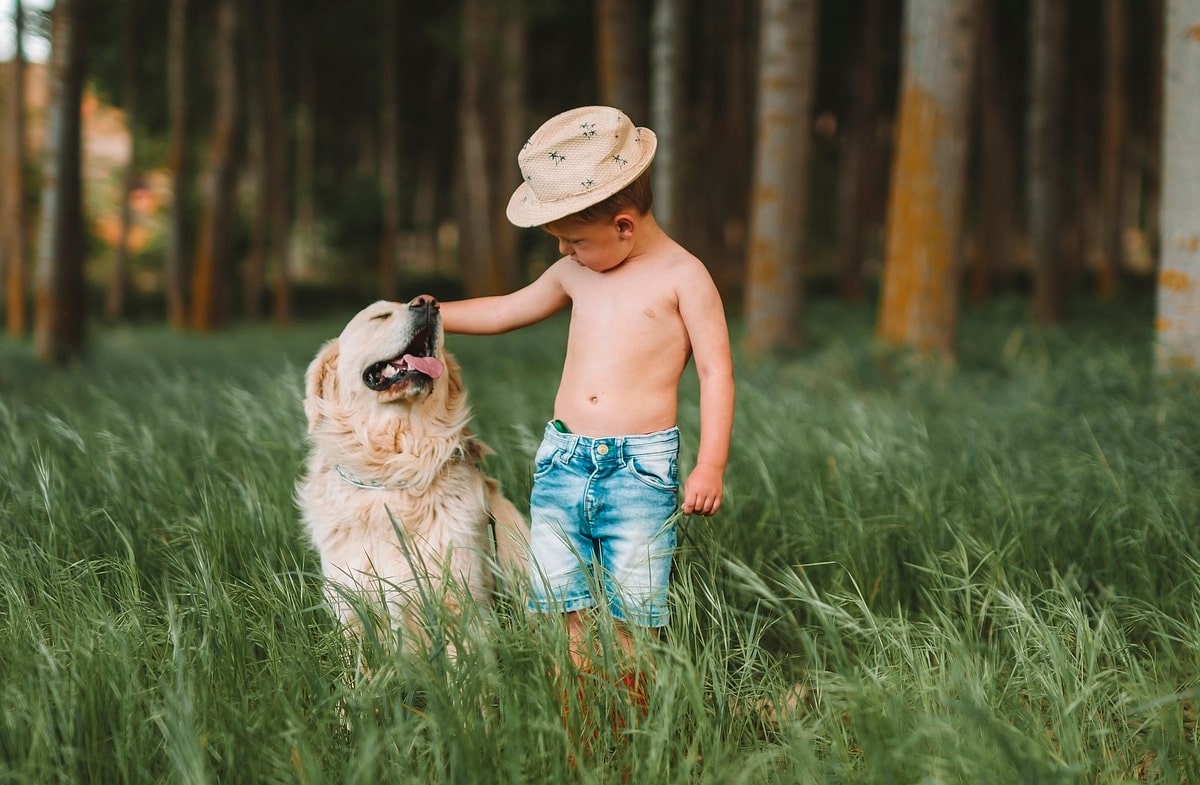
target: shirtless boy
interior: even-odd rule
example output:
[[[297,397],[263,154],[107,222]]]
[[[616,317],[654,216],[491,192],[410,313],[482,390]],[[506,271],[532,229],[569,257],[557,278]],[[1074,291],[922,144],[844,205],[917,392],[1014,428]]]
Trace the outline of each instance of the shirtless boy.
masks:
[[[665,234],[652,215],[648,167],[656,149],[655,135],[612,107],[582,107],[554,117],[534,133],[517,158],[525,181],[515,192],[506,211],[511,222],[522,227],[539,226],[557,240],[562,257],[531,284],[511,294],[441,303],[442,324],[447,333],[498,334],[540,321],[570,305],[571,315],[567,350],[552,421],[537,452],[531,502],[531,610],[542,613],[565,613],[573,658],[582,666],[586,625],[581,613],[595,607],[608,608],[617,622],[619,641],[628,652],[633,638],[627,625],[656,631],[668,622],[667,591],[679,504],[677,404],[678,385],[690,357],[694,359],[700,385],[701,434],[696,464],[683,485],[682,513],[711,516],[720,508],[733,419],[734,386],[729,338],[720,296],[704,264]]]

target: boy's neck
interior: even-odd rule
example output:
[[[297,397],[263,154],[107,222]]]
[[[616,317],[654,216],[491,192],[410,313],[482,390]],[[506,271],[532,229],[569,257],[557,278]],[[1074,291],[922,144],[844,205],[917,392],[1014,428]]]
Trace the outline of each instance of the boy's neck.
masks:
[[[651,253],[669,238],[657,222],[652,213],[647,212],[639,218],[632,247],[626,257],[626,261]]]

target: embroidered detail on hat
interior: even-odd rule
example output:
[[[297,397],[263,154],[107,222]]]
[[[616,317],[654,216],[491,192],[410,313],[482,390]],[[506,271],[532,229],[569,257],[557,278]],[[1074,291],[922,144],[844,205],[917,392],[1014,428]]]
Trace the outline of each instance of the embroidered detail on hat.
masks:
[[[566,156],[562,155],[556,151],[552,151],[548,153],[548,157],[557,164],[562,162],[566,160]]]
[[[581,181],[580,185],[585,188],[589,188],[593,187],[594,183],[594,179],[588,179]]]
[[[593,138],[596,134],[595,123],[586,122],[581,124],[583,131],[582,135],[586,138]]]
[[[620,155],[614,154],[611,159],[620,166],[625,166],[629,161],[620,157]]]

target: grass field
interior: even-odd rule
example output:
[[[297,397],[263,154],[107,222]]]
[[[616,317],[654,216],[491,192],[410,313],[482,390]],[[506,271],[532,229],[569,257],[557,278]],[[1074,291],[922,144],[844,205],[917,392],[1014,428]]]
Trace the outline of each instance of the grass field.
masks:
[[[1199,782],[1197,702],[1200,658],[1200,384],[1162,384],[1151,375],[1151,313],[1146,305],[1085,306],[1059,331],[1029,329],[1023,303],[1009,299],[966,314],[957,369],[923,367],[873,347],[871,311],[815,302],[807,312],[811,347],[793,357],[738,371],[738,411],[725,507],[715,519],[684,520],[670,635],[651,647],[658,668],[647,717],[627,734],[607,730],[586,746],[564,729],[550,672],[564,657],[556,630],[504,613],[466,641],[459,661],[389,654],[387,640],[346,641],[323,606],[316,558],[303,539],[291,495],[303,456],[302,373],[321,341],[339,331],[343,318],[289,328],[244,327],[209,338],[144,327],[96,333],[88,361],[63,371],[40,368],[25,344],[0,343],[0,783],[988,783]],[[480,434],[497,450],[488,467],[524,509],[533,450],[552,403],[566,327],[558,320],[503,337],[449,339],[465,370]],[[689,376],[681,406],[685,467],[695,454],[696,384]]]

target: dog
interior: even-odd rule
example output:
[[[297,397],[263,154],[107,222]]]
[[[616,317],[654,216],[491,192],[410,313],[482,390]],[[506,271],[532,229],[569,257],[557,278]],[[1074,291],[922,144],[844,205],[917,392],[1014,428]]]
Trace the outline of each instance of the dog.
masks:
[[[483,458],[492,451],[471,433],[468,424],[471,414],[458,363],[445,349],[438,302],[423,295],[407,303],[377,301],[354,316],[338,336],[323,345],[306,370],[304,407],[309,447],[303,474],[297,482],[296,497],[305,531],[320,557],[328,601],[348,633],[362,632],[364,606],[382,615],[411,642],[431,640],[427,612],[430,599],[456,617],[466,596],[485,609],[492,601],[499,577],[522,567],[527,557],[528,528],[523,516],[502,493],[499,482],[482,471]]]

